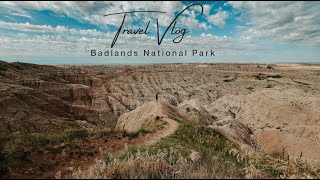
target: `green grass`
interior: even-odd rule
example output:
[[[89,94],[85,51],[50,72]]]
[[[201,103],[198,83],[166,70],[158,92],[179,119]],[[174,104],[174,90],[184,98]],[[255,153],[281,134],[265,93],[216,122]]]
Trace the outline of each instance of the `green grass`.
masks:
[[[106,175],[107,178],[134,178],[138,177],[149,178],[190,178],[194,177],[211,178],[227,178],[225,177],[243,178],[243,172],[240,170],[244,168],[244,161],[236,159],[235,154],[229,153],[234,150],[239,148],[218,132],[213,129],[189,123],[181,123],[178,130],[172,135],[151,146],[142,145],[136,146],[129,146],[127,150],[119,155],[113,155],[109,153],[106,153],[104,160],[110,171],[114,171],[115,166],[124,166],[125,163],[127,167],[136,166],[142,166],[143,172],[137,167],[136,174],[132,172],[123,172],[127,170],[116,170],[112,176]],[[191,151],[196,151],[200,153],[201,157],[199,162],[194,163],[190,157]],[[152,167],[154,161],[161,162],[158,166],[163,166],[164,169],[159,169],[155,173],[153,169],[158,167]],[[176,169],[180,169],[180,171],[185,171],[183,174],[177,175],[172,172]],[[160,172],[167,174],[162,176]],[[147,166],[151,166],[149,170]]]
[[[70,139],[68,140],[83,139],[89,136],[89,134],[87,130],[85,129],[68,129],[64,131],[66,138]]]
[[[217,131],[211,128],[202,126],[196,124],[188,123],[182,123],[177,131],[170,137],[164,140],[170,143],[183,146],[184,147],[189,149],[193,149],[203,153],[208,156],[221,154],[225,155],[225,153],[234,148],[238,148],[238,146],[237,146],[227,139],[221,134]]]
[[[9,133],[1,134],[1,141],[4,143],[8,143],[12,142],[19,141],[25,142],[30,144],[33,146],[44,146],[50,144],[57,144],[65,142],[72,141],[76,139],[82,139],[87,138],[88,134],[87,130],[83,129],[68,129],[62,132],[53,134],[43,133],[30,133],[26,132],[18,133]]]
[[[233,149],[238,147],[225,138],[225,137],[215,130],[211,128],[200,126],[195,124],[187,123],[183,123],[179,128],[172,136],[166,139],[166,141],[170,142],[173,144],[180,145],[185,147],[189,149],[193,149],[202,153],[207,157],[209,157],[213,155],[221,155],[225,157],[229,150]]]
[[[91,136],[94,135],[100,138],[103,137],[109,137],[115,134],[114,128],[110,128],[102,127],[101,128],[97,128],[92,131],[94,132],[91,132]]]
[[[230,141],[217,131],[211,128],[184,121],[182,121],[174,134],[161,140],[157,143],[153,145],[142,145],[130,146],[123,152],[119,154],[113,154],[106,151],[103,159],[99,161],[88,171],[76,171],[66,177],[71,178],[127,178],[131,179],[142,178],[147,179],[162,178],[169,179],[180,178],[201,178],[217,179],[225,178],[284,178],[297,177],[306,178],[314,177],[319,178],[320,168],[310,166],[301,162],[295,164],[282,159],[275,159],[269,156],[260,154],[252,155],[244,155],[238,146]],[[126,136],[137,137],[141,132],[133,134],[125,134]],[[79,132],[75,132],[76,136],[81,138],[85,137]],[[190,156],[196,152],[197,158]]]
[[[79,175],[74,177],[96,178],[95,173],[101,175],[98,177],[111,178],[278,178],[301,177],[303,178],[310,177],[320,178],[320,167],[313,167],[303,163],[289,163],[285,160],[275,159],[266,155],[261,155],[253,156],[245,155],[240,151],[239,147],[227,139],[221,134],[214,129],[190,123],[182,122],[176,132],[172,135],[151,146],[142,145],[138,146],[130,146],[126,151],[119,155],[113,155],[107,152],[104,159],[105,165],[95,169],[93,175],[89,176],[85,174]],[[196,151],[200,154],[200,158],[194,162],[190,156],[192,151]]]
[[[190,153],[191,149],[200,152],[203,156],[208,158],[215,157],[222,157],[228,160],[234,161],[233,156],[230,156],[230,150],[234,149],[238,149],[238,147],[214,129],[202,126],[196,124],[186,123],[181,123],[177,131],[172,135],[162,140],[156,144],[151,146],[147,146],[129,147],[129,153],[139,150],[140,151],[145,151],[147,150],[151,152],[155,152],[160,149],[161,150],[172,148],[175,148],[181,152],[181,154],[186,155]]]
[[[0,134],[0,140],[1,144],[10,143],[15,143],[16,141],[20,141],[28,143],[32,145],[33,146],[44,146],[50,144],[56,144],[68,142],[71,142],[75,140],[82,140],[93,136],[102,137],[110,136],[114,134],[113,130],[109,128],[104,128],[94,129],[93,131],[89,131],[83,128],[68,128],[63,131],[54,133],[32,133],[26,132],[12,133],[8,132]]]

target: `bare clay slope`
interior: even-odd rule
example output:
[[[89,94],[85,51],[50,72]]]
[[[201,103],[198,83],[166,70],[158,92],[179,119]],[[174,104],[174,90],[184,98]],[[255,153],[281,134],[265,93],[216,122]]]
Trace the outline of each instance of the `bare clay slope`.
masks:
[[[0,130],[4,132],[9,131],[9,132],[24,131],[36,132],[51,131],[54,129],[62,129],[70,127],[88,127],[108,122],[114,115],[109,108],[98,108],[93,105],[93,98],[99,96],[96,87],[100,87],[103,81],[89,72],[56,67],[21,63],[14,63],[0,62],[0,119],[1,123]],[[103,75],[107,82],[109,78],[108,74]]]
[[[243,95],[239,96],[229,95],[221,98],[211,104],[210,111],[215,113],[220,121],[214,123],[213,127],[218,129],[225,133],[227,136],[232,137],[236,140],[240,141],[241,136],[232,131],[233,125],[234,120],[243,124],[248,128],[247,134],[251,132],[250,136],[260,150],[275,157],[286,155],[297,157],[302,156],[307,159],[319,160],[320,134],[319,122],[320,106],[320,98],[315,95],[309,95],[304,92],[297,89],[271,89],[255,92],[249,95]]]

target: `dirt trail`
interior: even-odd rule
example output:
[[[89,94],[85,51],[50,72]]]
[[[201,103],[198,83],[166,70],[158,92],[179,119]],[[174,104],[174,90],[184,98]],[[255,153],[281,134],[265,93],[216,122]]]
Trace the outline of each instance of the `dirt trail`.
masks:
[[[178,129],[179,125],[180,124],[176,121],[172,119],[168,118],[163,118],[162,120],[168,123],[164,128],[154,133],[149,135],[150,137],[150,139],[146,140],[144,143],[144,144],[151,145],[156,143],[163,138],[164,138],[172,134]]]
[[[164,128],[157,131],[156,132],[137,139],[139,143],[136,144],[144,144],[149,145],[154,144],[161,139],[166,137],[174,133],[177,129],[179,125],[174,119],[187,119],[186,115],[181,112],[177,107],[172,105],[166,101],[162,100],[158,101],[154,100],[146,103],[138,107],[134,110],[123,114],[118,118],[118,121],[115,129],[119,131],[124,131],[134,133],[138,132],[142,129],[148,124],[154,124],[158,118],[167,123]]]
[[[137,121],[141,120],[141,117],[146,117],[151,118],[147,115],[154,114],[160,116],[162,121],[166,122],[163,128],[155,132],[135,138],[126,137],[119,139],[122,135],[116,137],[105,139],[105,143],[97,144],[96,143],[95,147],[100,146],[101,148],[114,154],[117,154],[127,150],[128,145],[151,145],[155,144],[162,139],[171,135],[177,130],[179,126],[178,122],[170,118],[168,114],[169,112],[176,113],[176,111],[172,110],[166,103],[162,102],[151,102],[140,107],[136,110],[129,113],[126,115],[132,120],[131,124],[136,125]],[[86,161],[86,168],[82,163],[72,165],[77,168],[80,164],[82,170],[86,170],[91,165],[94,163],[94,159],[103,157],[103,150],[101,150],[99,154],[92,158],[92,161]],[[146,120],[147,119],[142,119],[145,123]],[[124,123],[128,123],[127,121]]]

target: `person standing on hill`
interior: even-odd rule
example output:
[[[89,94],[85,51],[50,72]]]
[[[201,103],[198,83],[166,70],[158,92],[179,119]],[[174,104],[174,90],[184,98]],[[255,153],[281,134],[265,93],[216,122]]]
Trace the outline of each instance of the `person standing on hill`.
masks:
[[[156,93],[156,101],[158,101],[158,93]]]

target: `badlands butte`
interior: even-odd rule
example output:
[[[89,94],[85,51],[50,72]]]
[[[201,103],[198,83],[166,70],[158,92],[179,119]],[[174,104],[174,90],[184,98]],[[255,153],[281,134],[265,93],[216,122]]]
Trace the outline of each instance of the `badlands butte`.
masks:
[[[85,166],[79,162],[72,163],[71,159],[78,159],[89,164],[103,155],[101,151],[120,152],[132,145],[152,145],[175,134],[186,123],[192,124],[213,130],[227,139],[244,154],[253,154],[289,162],[297,159],[310,164],[320,162],[320,65],[300,64],[218,64],[211,63],[201,64],[161,64],[139,65],[84,65],[78,66],[68,65],[52,66],[0,61],[0,123],[1,139],[2,177],[57,177],[68,167]],[[46,137],[56,132],[69,133],[68,138],[85,136],[85,142],[78,140],[67,147],[68,143],[60,140],[55,144]],[[114,135],[100,136],[103,140],[91,137],[95,130],[108,128]],[[81,149],[84,153],[83,147],[93,151],[84,159],[72,156],[74,149]],[[46,146],[60,150],[56,154],[47,149],[35,148],[33,144]],[[248,172],[245,177],[270,177],[257,170],[256,176],[250,176]],[[204,156],[191,146],[193,156]]]

